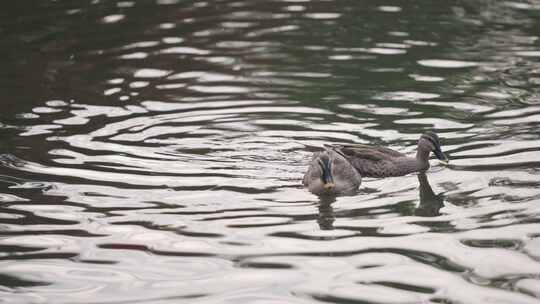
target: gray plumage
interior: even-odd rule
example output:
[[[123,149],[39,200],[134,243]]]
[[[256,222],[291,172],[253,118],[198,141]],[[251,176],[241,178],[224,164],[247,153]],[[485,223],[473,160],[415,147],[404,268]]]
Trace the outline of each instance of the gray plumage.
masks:
[[[337,195],[352,194],[356,192],[361,183],[361,175],[352,165],[342,153],[330,147],[326,147],[324,151],[315,153],[310,163],[307,171],[303,179],[303,185],[309,189],[309,191],[317,195],[332,194]]]
[[[415,172],[420,172],[425,171],[430,167],[429,162],[429,156],[431,152],[434,152],[437,158],[444,161],[448,161],[441,149],[438,136],[432,132],[427,132],[421,136],[418,142],[416,157],[409,157],[399,152],[385,147],[364,145],[336,145],[328,146],[344,155],[347,159],[362,176],[367,177],[383,177],[400,176]]]

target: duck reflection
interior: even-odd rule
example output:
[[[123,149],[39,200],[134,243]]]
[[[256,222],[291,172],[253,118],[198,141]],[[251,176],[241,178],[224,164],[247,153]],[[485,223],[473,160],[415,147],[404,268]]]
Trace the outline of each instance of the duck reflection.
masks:
[[[330,230],[334,229],[333,225],[335,218],[334,211],[332,205],[336,200],[336,196],[321,196],[319,202],[319,207],[318,205],[319,212],[318,216],[317,221],[321,230]]]
[[[414,215],[428,217],[432,217],[440,215],[440,210],[444,205],[444,197],[443,193],[435,194],[430,185],[426,173],[420,173],[417,175],[419,183],[419,194],[420,202],[417,208],[414,209]]]
[[[425,173],[419,173],[417,176],[419,183],[419,199],[420,201],[417,207],[413,208],[412,212],[405,212],[408,214],[425,217],[434,217],[440,215],[440,210],[444,205],[444,197],[443,193],[435,194],[431,186]],[[336,201],[336,196],[321,196],[319,199],[318,211],[319,211],[317,222],[321,230],[330,230],[335,229],[333,225],[336,220],[332,204]]]

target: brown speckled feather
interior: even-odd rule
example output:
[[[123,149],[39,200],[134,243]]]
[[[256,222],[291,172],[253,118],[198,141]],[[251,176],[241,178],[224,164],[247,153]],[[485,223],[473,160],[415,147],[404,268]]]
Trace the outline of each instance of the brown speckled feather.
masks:
[[[375,161],[395,158],[396,157],[401,157],[406,156],[399,152],[385,147],[379,146],[374,146],[358,144],[356,145],[333,145],[332,148],[336,149],[345,155],[349,157],[357,157],[370,159]]]
[[[343,154],[362,176],[371,177],[385,177],[405,175],[411,172],[417,165],[416,159],[408,157],[400,152],[385,147],[364,145],[358,144],[360,145],[333,145],[332,148]]]

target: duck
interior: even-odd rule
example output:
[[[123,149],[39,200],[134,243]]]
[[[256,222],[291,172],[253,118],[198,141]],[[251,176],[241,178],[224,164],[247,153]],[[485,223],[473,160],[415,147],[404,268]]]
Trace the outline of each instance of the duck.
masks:
[[[332,149],[345,157],[352,166],[364,177],[374,177],[379,178],[388,177],[401,176],[416,172],[425,172],[430,166],[429,161],[429,157],[432,151],[437,158],[448,165],[448,159],[442,151],[440,140],[437,134],[433,132],[426,132],[420,136],[415,157],[411,157],[387,147],[358,144],[342,144],[328,145],[327,148]]]
[[[338,150],[331,147],[325,147],[323,151],[314,153],[307,170],[303,178],[303,185],[312,193],[316,195],[341,195],[354,194],[358,189],[361,183],[362,176],[349,161],[346,156]]]

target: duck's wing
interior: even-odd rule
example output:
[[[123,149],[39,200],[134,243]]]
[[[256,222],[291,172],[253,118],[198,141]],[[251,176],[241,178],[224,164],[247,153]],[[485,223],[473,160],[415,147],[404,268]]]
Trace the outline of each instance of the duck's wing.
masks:
[[[376,146],[357,144],[352,145],[344,144],[340,144],[336,145],[332,145],[327,147],[339,152],[345,156],[350,159],[363,159],[373,161],[379,161],[392,159],[397,157],[401,157],[405,156],[405,155],[397,151],[384,147],[380,146]]]
[[[388,148],[377,146],[363,145],[360,144],[356,145],[333,145],[332,148],[333,149],[346,157],[347,159],[362,176],[371,177],[382,177],[393,176],[399,169],[396,164],[396,158],[404,157],[404,154]]]

